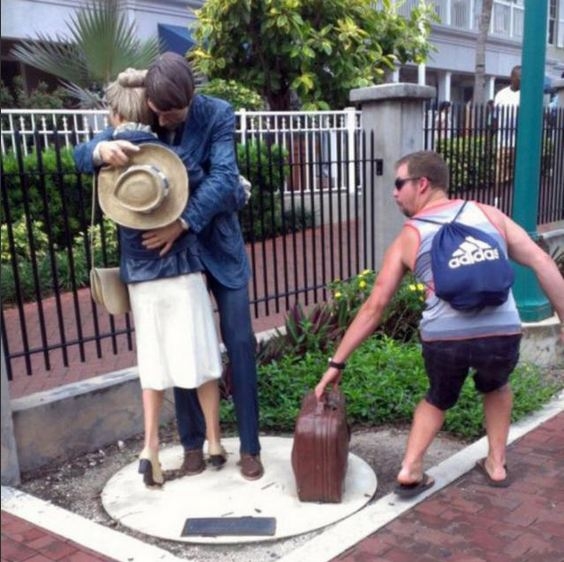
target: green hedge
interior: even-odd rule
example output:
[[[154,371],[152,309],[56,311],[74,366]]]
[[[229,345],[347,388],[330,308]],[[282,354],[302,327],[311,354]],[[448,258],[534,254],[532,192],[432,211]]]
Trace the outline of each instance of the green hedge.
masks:
[[[33,221],[40,221],[46,234],[49,224],[52,241],[59,247],[68,247],[81,229],[83,221],[89,221],[92,189],[92,179],[88,174],[79,175],[76,171],[71,148],[63,148],[58,152],[52,147],[39,152],[33,151],[23,158],[23,174],[15,154],[10,152],[2,157],[3,179],[6,188],[10,217],[13,223],[19,221],[22,216],[28,216]],[[0,220],[4,225],[6,221],[6,211],[3,204]]]

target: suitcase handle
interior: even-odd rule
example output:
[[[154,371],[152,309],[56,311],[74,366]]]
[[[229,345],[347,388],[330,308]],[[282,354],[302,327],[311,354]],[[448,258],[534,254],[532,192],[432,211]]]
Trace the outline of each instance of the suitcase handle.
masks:
[[[328,391],[323,394],[321,399],[317,403],[316,414],[321,415],[325,409],[336,410],[338,406],[339,400],[340,392],[334,391]]]

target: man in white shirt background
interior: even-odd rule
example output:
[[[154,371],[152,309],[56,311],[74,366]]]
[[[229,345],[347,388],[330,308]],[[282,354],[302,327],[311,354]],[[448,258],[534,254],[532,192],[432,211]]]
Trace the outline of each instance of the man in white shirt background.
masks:
[[[496,169],[496,177],[497,183],[511,181],[514,174],[516,130],[517,126],[517,118],[520,96],[521,66],[514,66],[511,71],[510,78],[510,85],[500,90],[495,96],[494,101],[497,117],[498,145]]]

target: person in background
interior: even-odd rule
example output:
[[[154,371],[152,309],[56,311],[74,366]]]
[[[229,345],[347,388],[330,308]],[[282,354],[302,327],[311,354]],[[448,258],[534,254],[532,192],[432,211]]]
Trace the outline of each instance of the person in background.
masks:
[[[206,420],[209,461],[215,468],[221,468],[227,460],[220,440],[219,401],[218,381],[223,370],[211,304],[202,272],[204,268],[200,259],[196,234],[185,230],[164,256],[157,249],[144,248],[143,237],[147,229],[159,224],[166,226],[179,220],[180,214],[185,211],[188,199],[188,177],[183,162],[173,152],[157,139],[150,127],[154,117],[146,102],[144,83],[145,73],[134,69],[128,69],[106,88],[105,98],[109,107],[112,138],[133,142],[140,148],[133,155],[126,167],[105,167],[97,174],[100,203],[107,216],[118,223],[120,238],[120,275],[128,285],[135,328],[138,368],[142,389],[145,437],[140,459],[139,470],[147,486],[161,486],[164,481],[158,458],[159,442],[159,422],[165,388],[195,389]],[[159,184],[166,177],[164,193],[159,193]],[[148,211],[143,196],[154,208]],[[144,208],[136,211],[137,204]]]
[[[408,219],[400,233],[385,253],[383,263],[371,293],[348,328],[315,389],[316,397],[321,400],[328,384],[337,385],[340,381],[348,359],[357,347],[373,333],[380,323],[384,310],[399,287],[404,274],[411,269],[419,281],[427,287],[426,304],[420,324],[423,357],[429,385],[426,395],[416,408],[395,490],[398,495],[406,498],[413,497],[431,487],[435,481],[424,470],[425,453],[443,424],[445,412],[457,402],[462,386],[471,368],[476,389],[482,394],[488,446],[487,456],[478,462],[477,466],[490,486],[507,487],[511,481],[506,459],[506,445],[511,420],[512,398],[509,377],[518,361],[521,335],[521,323],[513,295],[499,306],[487,306],[478,311],[464,312],[456,310],[435,295],[430,255],[431,243],[439,225],[414,219],[448,222],[458,213],[465,201],[448,199],[449,174],[447,164],[437,152],[419,151],[404,156],[396,164],[396,178],[393,196],[399,208]],[[564,279],[553,259],[534,242],[524,229],[495,207],[474,202],[467,202],[458,220],[483,230],[495,238],[514,261],[533,270],[542,288],[558,314],[561,323],[559,343],[564,345]]]
[[[514,175],[515,153],[517,121],[518,110],[520,98],[521,66],[517,65],[512,68],[510,76],[510,85],[500,90],[494,97],[494,106],[496,109],[496,126],[498,143],[497,152],[497,160],[496,171],[497,183],[502,183],[511,181]]]
[[[439,104],[435,119],[435,142],[449,138],[450,138],[452,125],[451,118],[451,101],[444,101]]]
[[[187,60],[176,53],[166,52],[158,57],[148,69],[145,81],[148,104],[156,118],[158,138],[174,147],[184,162],[189,174],[190,198],[187,207],[178,220],[166,227],[152,230],[144,235],[144,246],[165,256],[178,237],[188,230],[196,234],[209,287],[217,303],[221,334],[231,364],[233,397],[240,441],[240,469],[243,477],[252,480],[260,478],[264,472],[260,455],[259,422],[256,358],[256,344],[251,321],[248,290],[250,270],[237,213],[246,204],[246,194],[240,183],[234,143],[235,117],[232,107],[226,101],[196,93],[193,75]],[[192,390],[175,387],[174,392],[178,431],[185,453],[182,469],[186,475],[201,473],[206,467],[202,449],[205,436],[205,424],[196,394]],[[99,137],[82,146],[77,159],[79,170],[88,172],[102,164],[125,165],[138,147],[127,141]]]

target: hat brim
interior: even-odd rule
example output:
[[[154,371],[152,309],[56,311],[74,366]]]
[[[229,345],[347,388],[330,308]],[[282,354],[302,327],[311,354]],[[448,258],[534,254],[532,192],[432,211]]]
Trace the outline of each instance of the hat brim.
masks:
[[[166,226],[178,219],[186,207],[189,195],[189,186],[187,170],[182,161],[174,152],[162,145],[151,143],[139,144],[140,150],[130,156],[128,165],[123,167],[103,167],[98,174],[98,198],[99,204],[104,214],[119,225],[140,230],[148,230]],[[115,186],[119,176],[131,165],[152,165],[162,171],[168,180],[168,193],[159,206],[149,213],[139,213],[123,207],[115,196]]]

